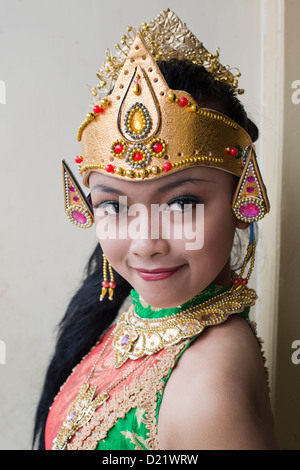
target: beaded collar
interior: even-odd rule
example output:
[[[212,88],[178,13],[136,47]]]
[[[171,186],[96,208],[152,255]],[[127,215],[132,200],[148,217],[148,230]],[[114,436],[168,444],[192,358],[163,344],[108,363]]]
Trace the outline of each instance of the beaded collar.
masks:
[[[147,305],[135,290],[131,291],[132,304],[121,316],[118,321],[114,333],[113,345],[115,356],[115,367],[119,367],[129,359],[135,360],[145,356],[150,355],[179,342],[187,338],[191,338],[202,332],[205,327],[222,323],[232,314],[238,313],[248,316],[250,306],[254,305],[257,296],[254,290],[243,286],[238,290],[232,290],[211,284],[199,294],[189,301],[180,306],[169,309],[158,309]]]

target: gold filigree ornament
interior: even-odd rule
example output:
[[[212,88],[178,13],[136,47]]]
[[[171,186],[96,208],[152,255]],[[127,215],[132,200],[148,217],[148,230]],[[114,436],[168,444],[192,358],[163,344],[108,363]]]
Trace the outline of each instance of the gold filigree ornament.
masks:
[[[202,332],[205,327],[222,323],[232,314],[243,312],[246,307],[253,306],[257,297],[255,291],[242,285],[239,290],[225,292],[202,304],[165,318],[151,319],[145,319],[138,316],[135,312],[133,305],[121,316],[114,331],[113,345],[115,354],[115,368],[122,366],[129,359],[135,360],[145,356],[154,354],[162,349],[178,343],[182,340],[192,337]]]

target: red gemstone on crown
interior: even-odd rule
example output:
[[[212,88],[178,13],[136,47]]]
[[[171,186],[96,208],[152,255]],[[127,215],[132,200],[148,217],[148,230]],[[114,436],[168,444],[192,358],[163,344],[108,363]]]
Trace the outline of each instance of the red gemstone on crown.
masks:
[[[159,153],[163,151],[163,145],[162,143],[158,141],[158,142],[153,143],[152,148],[153,151],[158,154]]]
[[[236,147],[232,147],[234,148],[231,148],[229,153],[231,154],[229,155],[236,157],[238,154],[238,149]]]
[[[172,168],[172,164],[169,162],[165,162],[163,165],[163,170],[166,172],[170,171]]]
[[[108,164],[107,166],[106,164],[105,170],[110,173],[110,172],[114,172],[114,166],[112,164]]]
[[[255,180],[253,176],[249,176],[247,179],[247,181],[251,183],[255,181],[253,180]]]
[[[75,188],[71,186],[70,185],[69,189],[71,192],[75,192]]]
[[[105,108],[101,108],[99,105],[95,105],[93,108],[93,112],[96,114],[103,113],[105,110]]]
[[[121,143],[117,143],[114,147],[114,151],[116,154],[120,154],[124,151],[124,147]]]
[[[135,162],[136,161],[140,161],[144,159],[144,155],[140,152],[136,152],[138,153],[135,153],[133,158]]]
[[[181,107],[185,107],[188,103],[188,99],[185,97],[181,97],[178,101],[178,105]]]
[[[260,208],[257,204],[253,203],[246,203],[242,205],[241,205],[239,209],[240,214],[244,217],[252,219],[258,216],[260,212]]]
[[[83,158],[80,156],[78,156],[75,158],[75,162],[79,164],[82,162]]]
[[[252,193],[254,190],[254,188],[250,186],[250,187],[247,188],[247,192],[250,193]]]

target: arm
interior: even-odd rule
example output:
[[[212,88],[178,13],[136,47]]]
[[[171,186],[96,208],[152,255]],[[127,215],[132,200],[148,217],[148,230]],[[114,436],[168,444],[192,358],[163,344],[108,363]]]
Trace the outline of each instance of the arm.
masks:
[[[256,339],[245,320],[235,315],[221,325],[208,328],[184,354],[180,359],[167,384],[159,416],[159,441],[161,449],[234,449],[278,449],[275,437],[263,362]]]

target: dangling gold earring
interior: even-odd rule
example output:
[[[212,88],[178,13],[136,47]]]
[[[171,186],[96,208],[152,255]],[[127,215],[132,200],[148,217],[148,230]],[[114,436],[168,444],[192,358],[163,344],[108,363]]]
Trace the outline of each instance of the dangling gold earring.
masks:
[[[108,296],[108,300],[113,300],[114,288],[115,290],[116,285],[114,281],[114,277],[112,268],[108,261],[107,260],[104,254],[102,255],[103,259],[103,275],[102,288],[100,298],[99,300],[102,301],[105,297],[108,289],[109,298]],[[110,277],[110,281],[108,281],[107,272],[107,267],[109,272]]]
[[[243,286],[247,285],[250,278],[252,272],[254,268],[255,256],[256,243],[254,239],[254,232],[253,221],[250,224],[250,238],[246,253],[241,270],[238,276],[233,279],[233,285],[231,290],[239,290]],[[243,277],[247,265],[250,260],[249,269],[247,275]]]

